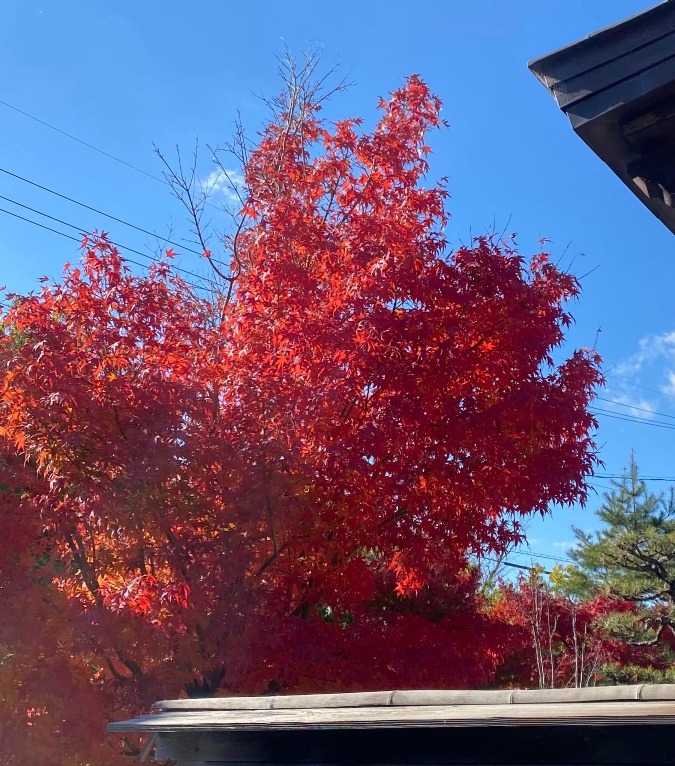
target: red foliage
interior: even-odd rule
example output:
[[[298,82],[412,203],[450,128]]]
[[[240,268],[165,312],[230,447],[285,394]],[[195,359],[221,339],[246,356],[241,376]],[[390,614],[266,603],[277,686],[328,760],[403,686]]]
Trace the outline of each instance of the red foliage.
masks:
[[[586,407],[599,378],[596,357],[579,351],[557,368],[549,356],[570,320],[562,305],[577,294],[578,283],[539,254],[528,262],[495,238],[483,238],[446,256],[444,186],[423,187],[427,130],[438,125],[440,103],[415,76],[385,104],[381,121],[373,134],[358,134],[354,120],[326,129],[310,111],[297,131],[280,120],[269,126],[245,168],[247,195],[234,260],[239,274],[232,299],[199,296],[161,264],[144,276],[132,276],[105,236],[84,243],[83,264],[34,296],[15,298],[0,344],[5,379],[0,408],[0,433],[25,461],[33,482],[18,500],[14,537],[3,536],[0,560],[21,550],[13,578],[26,598],[53,610],[55,640],[73,683],[84,683],[89,692],[68,691],[70,705],[89,705],[91,727],[79,730],[89,741],[103,740],[101,719],[142,711],[157,697],[189,694],[487,684],[508,647],[505,627],[485,613],[466,563],[471,553],[500,550],[523,537],[518,520],[551,504],[585,500],[584,477],[593,465],[592,418]],[[45,709],[46,726],[61,732],[61,716],[37,689],[59,690],[60,677],[43,678],[14,666],[16,684],[24,671],[36,681],[16,703]],[[4,642],[13,647],[22,640],[10,631]],[[48,549],[42,557],[35,547],[41,539]]]
[[[534,569],[528,577],[520,577],[516,585],[505,583],[500,588],[497,601],[491,613],[492,618],[513,627],[510,648],[497,672],[499,682],[506,685],[525,687],[561,687],[594,685],[603,678],[601,672],[605,663],[634,661],[640,653],[623,642],[613,638],[602,627],[601,618],[613,613],[635,611],[635,604],[598,594],[591,600],[578,600],[553,591]]]

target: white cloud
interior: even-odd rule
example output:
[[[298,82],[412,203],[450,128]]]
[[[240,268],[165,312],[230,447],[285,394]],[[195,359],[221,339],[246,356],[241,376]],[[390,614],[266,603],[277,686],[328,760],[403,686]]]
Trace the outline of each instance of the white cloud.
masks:
[[[671,370],[666,370],[666,376],[667,382],[660,387],[662,392],[667,396],[675,398],[675,372]]]
[[[629,376],[636,375],[648,364],[658,359],[672,359],[675,363],[675,330],[661,334],[643,338],[639,342],[639,351],[615,365],[611,369],[612,373],[619,376]]]
[[[656,407],[653,403],[645,398],[639,396],[635,397],[627,393],[615,394],[610,397],[612,401],[603,398],[602,403],[604,408],[609,409],[621,414],[643,419],[651,419],[655,416]],[[675,374],[673,374],[673,391],[675,395]]]
[[[605,405],[619,412],[643,418],[653,416],[654,410],[659,409],[644,394],[640,396],[634,393],[634,387],[651,390],[655,395],[660,393],[675,401],[675,330],[665,332],[642,338],[639,342],[637,351],[606,370],[608,380],[607,395],[616,402],[618,406]]]
[[[556,549],[566,551],[572,547],[573,547],[574,543],[569,541],[557,541],[552,543],[552,547]]]
[[[238,203],[240,201],[237,191],[242,192],[244,185],[244,177],[239,171],[232,169],[226,169],[218,168],[210,173],[206,178],[202,179],[201,186],[205,193],[215,196],[219,195],[223,197],[230,203]]]

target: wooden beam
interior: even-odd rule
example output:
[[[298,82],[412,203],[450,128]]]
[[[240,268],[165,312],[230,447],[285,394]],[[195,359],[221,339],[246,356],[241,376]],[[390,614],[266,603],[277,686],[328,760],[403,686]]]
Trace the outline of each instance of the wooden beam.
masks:
[[[444,727],[536,725],[598,725],[675,723],[675,702],[650,701],[632,702],[586,702],[494,705],[443,705],[359,708],[321,708],[265,710],[231,710],[165,711],[109,725],[110,732],[165,732],[189,730],[197,731],[384,728],[399,727]]]

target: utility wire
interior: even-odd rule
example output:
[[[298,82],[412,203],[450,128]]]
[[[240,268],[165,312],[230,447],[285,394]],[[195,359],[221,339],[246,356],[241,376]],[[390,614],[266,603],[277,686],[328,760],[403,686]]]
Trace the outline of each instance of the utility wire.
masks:
[[[663,428],[669,430],[675,430],[675,424],[642,418],[625,414],[616,413],[612,411],[601,408],[593,407],[588,410],[593,414],[599,414],[603,416],[628,422],[647,425],[649,426]]]
[[[623,382],[634,387],[639,388],[660,395],[662,395],[663,392],[657,390],[629,380],[628,378],[617,375],[613,373],[607,372],[603,372],[604,377],[610,377]]]
[[[0,99],[0,104],[54,131],[88,148],[133,170],[168,187],[173,190],[172,184],[168,181],[166,177],[160,177],[142,169],[135,165],[124,160],[119,157],[73,135],[5,101]],[[205,204],[210,207],[222,211],[219,206],[206,201]]]
[[[26,205],[4,195],[0,195],[0,198],[24,209],[53,221],[84,234],[93,234],[85,228],[77,226],[64,220],[50,215],[38,209]],[[158,259],[144,253],[135,249],[114,241],[107,240],[114,246],[127,251],[133,253],[154,263],[158,262]],[[217,287],[221,286],[217,282],[213,280],[177,266],[170,265],[173,270],[206,282]],[[40,227],[60,234],[76,241],[80,241],[76,237],[69,236],[50,227],[44,226]],[[39,225],[35,222],[22,216],[14,215],[18,218]],[[199,288],[196,284],[189,282],[192,287]],[[4,208],[2,212],[9,213]],[[135,262],[135,265],[140,265]]]
[[[517,555],[528,556],[539,559],[547,559],[564,563],[573,563],[573,561],[566,557],[562,557],[549,554],[540,553],[526,549],[514,549],[510,551],[510,555]]]
[[[80,243],[80,239],[35,221],[3,208],[0,208],[0,212],[11,216],[34,225],[41,228],[54,233],[70,240]],[[143,264],[141,264],[131,259],[125,258],[123,259],[127,262],[142,268],[148,268]]]
[[[646,482],[651,482],[655,481],[675,483],[675,477],[667,477],[645,476],[639,476],[638,480]],[[604,479],[617,480],[619,481],[628,478],[625,473],[621,475],[617,474],[594,474],[597,478]]]
[[[203,253],[199,251],[168,239],[160,237],[155,233],[144,228],[93,207],[22,176],[14,173],[4,168],[0,167],[0,172],[45,191],[60,198],[115,221],[145,234],[165,241],[166,243],[174,245],[184,250],[201,256]]]
[[[3,208],[0,208],[0,212],[21,220],[75,242],[81,245],[81,239],[68,234]],[[117,247],[140,255],[154,262],[156,260],[148,256],[133,249],[108,240],[109,243]],[[121,256],[124,261],[144,269],[148,269],[148,264],[144,264],[125,256]],[[189,285],[197,289],[202,289],[202,287],[188,280],[184,280],[185,284]],[[75,228],[83,235],[93,236],[95,235],[91,232]],[[182,270],[169,264],[170,268],[174,270]],[[5,304],[2,304],[5,309]]]
[[[478,560],[489,561],[501,565],[527,571],[531,571],[534,567],[515,563],[504,560],[495,559],[490,557],[484,556],[480,556]],[[541,573],[548,575],[552,572],[545,570]]]
[[[675,420],[675,415],[672,415],[629,404],[615,400],[600,396],[596,396],[595,399],[606,402],[632,410],[635,410]]]
[[[178,243],[167,238],[161,237],[155,233],[137,225],[75,199],[48,187],[10,171],[4,168],[0,167],[0,172],[40,189],[60,198],[115,221],[150,236],[164,240],[167,244],[171,244],[179,248],[182,252],[186,251],[201,256],[205,255],[202,251],[196,250],[187,246],[183,243]],[[227,264],[212,257],[211,260],[220,265],[227,266]]]
[[[0,100],[0,104],[52,130],[101,154],[162,184],[168,185],[167,181],[144,170],[71,134],[45,121],[34,116],[3,100]]]

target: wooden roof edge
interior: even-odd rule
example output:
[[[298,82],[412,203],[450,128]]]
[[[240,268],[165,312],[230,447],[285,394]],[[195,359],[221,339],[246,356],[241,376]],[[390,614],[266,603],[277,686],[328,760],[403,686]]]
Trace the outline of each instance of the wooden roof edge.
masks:
[[[154,704],[153,709],[160,711],[239,710],[320,709],[329,708],[386,707],[445,705],[496,705],[580,702],[657,701],[675,700],[675,684],[641,684],[636,685],[534,690],[404,690],[324,694],[262,696],[254,697],[220,697],[193,699],[163,700]]]
[[[112,732],[139,732],[152,733],[264,731],[342,729],[488,727],[497,726],[578,726],[675,724],[675,701],[646,700],[642,701],[618,700],[613,702],[602,701],[586,702],[559,702],[534,704],[414,705],[298,709],[294,708],[247,710],[168,710],[130,720],[110,723],[107,729]]]
[[[560,48],[529,61],[526,67],[550,90],[556,82],[594,67],[603,62],[597,58],[598,51],[606,51],[609,60],[618,54],[613,49],[623,47],[626,43],[626,36],[630,33],[637,33],[637,38],[634,43],[638,48],[653,41],[644,39],[640,33],[645,28],[654,27],[654,35],[662,34],[663,30],[660,25],[663,19],[672,18],[675,7],[670,0],[663,0],[657,4],[596,31]]]

